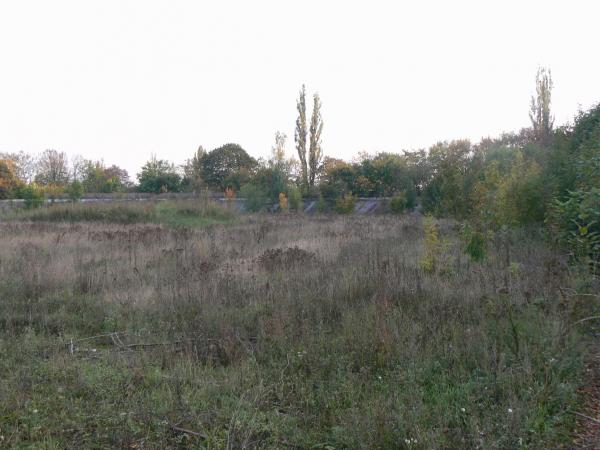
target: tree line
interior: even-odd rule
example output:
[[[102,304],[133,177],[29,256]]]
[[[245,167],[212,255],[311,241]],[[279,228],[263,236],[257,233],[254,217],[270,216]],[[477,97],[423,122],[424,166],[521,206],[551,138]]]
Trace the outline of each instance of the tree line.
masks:
[[[425,213],[466,219],[479,230],[497,230],[503,227],[545,223],[580,253],[600,252],[600,106],[578,112],[572,122],[555,128],[551,107],[553,84],[550,71],[542,68],[537,73],[529,114],[531,126],[472,144],[469,140],[442,141],[424,149],[394,153],[361,154],[351,162],[324,156],[321,140],[324,125],[319,94],[312,94],[312,117],[307,117],[307,90],[302,86],[296,103],[297,115],[294,139],[296,154],[289,157],[286,152],[287,135],[277,131],[270,158],[254,159],[239,144],[229,143],[207,152],[202,146],[183,164],[176,166],[173,162],[152,157],[144,164],[134,184],[123,168],[77,157],[69,161],[65,153],[48,149],[36,158],[25,153],[0,153],[0,199],[67,193],[75,198],[87,192],[197,192],[207,190],[245,197],[252,209],[260,209],[270,202],[285,201],[286,205],[297,208],[303,197],[319,198],[322,204],[331,203],[352,210],[352,199],[358,197],[392,197],[397,212],[419,205]]]

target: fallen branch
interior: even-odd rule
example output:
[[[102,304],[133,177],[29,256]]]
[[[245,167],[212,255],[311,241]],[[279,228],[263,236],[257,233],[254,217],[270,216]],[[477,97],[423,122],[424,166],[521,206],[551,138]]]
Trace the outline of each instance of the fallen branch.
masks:
[[[600,316],[592,316],[579,320],[572,325],[576,325],[582,323],[583,323],[590,320],[595,320],[600,319]]]
[[[578,412],[572,412],[576,415],[591,421],[595,423],[600,424],[600,420],[594,418],[583,414]]]
[[[79,339],[75,339],[71,341],[74,342],[80,342],[84,341],[91,340],[103,337],[110,337],[114,335],[124,334],[128,333],[124,331],[120,332],[114,332],[106,333],[89,337]]]
[[[195,436],[204,440],[206,440],[207,436],[199,432],[179,427],[173,424],[169,423],[170,428],[174,431],[190,435]]]

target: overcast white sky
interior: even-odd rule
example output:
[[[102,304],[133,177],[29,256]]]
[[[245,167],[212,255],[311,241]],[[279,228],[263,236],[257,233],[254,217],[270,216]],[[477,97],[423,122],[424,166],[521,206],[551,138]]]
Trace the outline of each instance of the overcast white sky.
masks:
[[[599,1],[405,1],[257,0],[250,1],[116,0],[0,0],[0,151],[23,150],[34,153],[52,148],[124,166],[133,177],[151,153],[181,163],[201,144],[209,150],[227,142],[238,142],[255,157],[268,156],[277,129],[288,134],[288,152],[292,154],[296,96],[302,83],[306,83],[308,92],[319,91],[323,102],[323,147],[326,155],[350,159],[360,151],[390,151],[426,147],[439,140],[467,137],[475,140],[528,125],[528,109],[538,65],[550,66],[554,81],[553,104],[557,124],[571,120],[579,105],[586,109],[600,100]]]

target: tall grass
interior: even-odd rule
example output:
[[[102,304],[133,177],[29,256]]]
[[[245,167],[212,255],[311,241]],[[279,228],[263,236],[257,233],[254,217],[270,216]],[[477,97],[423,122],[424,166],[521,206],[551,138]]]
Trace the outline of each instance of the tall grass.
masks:
[[[200,226],[213,223],[224,223],[233,220],[233,213],[217,204],[206,200],[182,200],[178,201],[146,202],[100,203],[81,203],[52,205],[42,209],[15,211],[7,220],[43,222],[100,222],[126,224],[145,223],[163,223],[176,226]]]
[[[281,216],[247,216],[226,227],[170,228],[154,225],[117,225],[97,223],[6,222],[0,224],[0,430],[1,446],[47,448],[382,448],[456,449],[555,448],[569,439],[585,347],[584,329],[569,325],[590,312],[594,297],[574,295],[580,287],[570,276],[562,259],[533,235],[514,235],[509,242],[511,270],[506,267],[504,243],[491,245],[485,260],[477,263],[463,253],[464,244],[453,222],[436,222],[436,231],[445,244],[433,268],[422,269],[425,251],[420,218],[376,217],[295,217]]]

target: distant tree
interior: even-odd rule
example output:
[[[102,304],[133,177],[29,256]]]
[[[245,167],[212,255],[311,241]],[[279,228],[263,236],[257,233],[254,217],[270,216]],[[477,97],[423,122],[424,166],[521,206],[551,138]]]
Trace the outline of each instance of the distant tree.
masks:
[[[420,195],[432,175],[431,167],[427,158],[427,153],[424,149],[416,151],[404,153],[404,158],[406,162],[410,178],[413,180],[414,188],[415,192]]]
[[[310,126],[310,136],[309,159],[309,186],[314,186],[316,178],[323,155],[321,144],[321,135],[323,128],[323,122],[321,114],[321,103],[319,95],[315,93],[313,97],[313,108]]]
[[[306,96],[305,87],[303,84],[297,102],[298,117],[296,121],[295,138],[296,147],[300,163],[300,168],[301,184],[304,190],[308,190],[308,176],[307,151],[306,147],[307,135],[306,108]]]
[[[439,216],[451,215],[451,216],[464,218],[471,212],[472,206],[470,199],[471,186],[476,182],[471,163],[472,146],[468,140],[457,140],[449,142],[441,142],[429,148],[428,162],[431,166],[432,176],[423,192],[423,205],[426,211]]]
[[[536,95],[531,98],[530,114],[529,114],[535,136],[538,142],[543,146],[549,145],[553,130],[554,118],[551,113],[551,96],[553,84],[550,70],[545,68],[539,68],[536,77]]]
[[[63,186],[67,184],[69,180],[69,172],[68,159],[66,153],[57,151],[52,149],[50,149],[43,152],[38,159],[35,180],[38,184],[45,185]]]
[[[328,157],[324,159],[322,172],[323,172],[319,187],[321,196],[330,201],[334,199],[353,192],[358,175],[358,169],[356,164],[352,164],[336,158]]]
[[[159,160],[153,155],[149,161],[143,166],[141,171],[137,176],[139,184],[138,187],[139,191],[152,193],[173,192],[179,192],[181,187],[181,177],[177,172],[173,163],[165,160]]]
[[[233,187],[235,191],[239,191],[240,187],[246,182],[252,170],[256,167],[257,163],[240,145],[230,143],[209,152],[201,159],[203,181],[210,187],[221,192],[222,192],[228,187]]]
[[[0,159],[13,161],[15,173],[20,180],[25,183],[32,183],[35,172],[35,168],[36,162],[33,156],[23,151],[8,153],[4,152],[0,152]]]
[[[19,179],[17,175],[15,166],[13,161],[8,159],[0,159],[0,199],[12,198],[15,194],[17,190],[22,183]]]
[[[86,160],[80,155],[76,155],[71,158],[71,171],[70,178],[71,182],[77,181],[81,182],[86,163]]]
[[[281,192],[285,193],[288,189],[288,179],[284,171],[277,167],[263,164],[257,168],[249,183],[259,187],[261,192],[265,194],[268,199],[274,202],[277,201]]]
[[[286,163],[285,158],[285,147],[287,138],[286,134],[281,132],[277,131],[275,135],[275,144],[272,148],[271,161],[273,165],[278,166],[282,166]]]
[[[131,185],[127,171],[115,165],[106,168],[103,161],[96,161],[86,160],[82,166],[80,179],[85,192],[104,193],[110,193],[123,191]]]
[[[207,154],[204,148],[200,145],[197,150],[191,158],[187,160],[183,166],[183,176],[182,185],[184,190],[196,192],[205,185],[202,170],[202,160]]]
[[[130,179],[129,174],[127,170],[113,164],[105,169],[105,173],[108,179],[112,180],[113,184],[117,184],[115,190],[119,191],[133,187]]]

